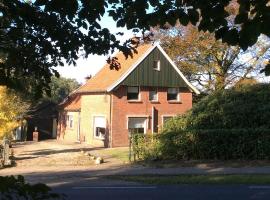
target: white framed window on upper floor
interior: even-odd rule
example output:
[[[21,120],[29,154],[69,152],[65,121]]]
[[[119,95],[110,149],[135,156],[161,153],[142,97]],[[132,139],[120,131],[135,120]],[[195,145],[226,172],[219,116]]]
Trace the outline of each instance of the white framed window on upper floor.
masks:
[[[160,60],[154,60],[153,63],[153,69],[157,71],[160,71]]]
[[[179,93],[179,89],[177,88],[168,88],[167,91],[167,101],[180,101]]]
[[[133,101],[137,101],[140,100],[140,94],[139,96],[140,90],[138,86],[131,86],[133,87],[128,86],[127,89],[127,100]]]
[[[69,115],[71,114],[67,115],[66,122],[68,128],[73,128],[74,124],[73,115]]]
[[[155,102],[158,101],[158,92],[157,88],[151,88],[149,91],[149,101]]]

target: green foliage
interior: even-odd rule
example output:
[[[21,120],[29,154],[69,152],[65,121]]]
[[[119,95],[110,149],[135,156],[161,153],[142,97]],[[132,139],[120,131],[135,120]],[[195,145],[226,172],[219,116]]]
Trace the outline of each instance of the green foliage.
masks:
[[[67,1],[59,0],[40,0],[32,1],[10,0],[0,0],[0,85],[6,85],[13,88],[27,92],[34,93],[35,98],[41,97],[45,90],[49,94],[49,84],[53,75],[58,77],[59,73],[52,67],[60,66],[64,66],[64,63],[75,65],[77,60],[82,53],[87,57],[90,54],[95,54],[102,55],[107,54],[112,50],[116,48],[122,50],[126,56],[131,54],[133,50],[129,40],[126,44],[121,44],[116,38],[107,28],[102,28],[98,22],[105,13],[105,9],[108,8],[108,1],[91,1],[71,0]]]
[[[51,188],[44,184],[39,183],[37,184],[32,185],[25,182],[24,177],[19,175],[18,177],[12,176],[0,177],[0,196],[2,200],[14,200],[18,199],[23,200],[35,200],[39,199],[40,200],[61,199],[65,199],[65,196],[60,194],[52,193]]]
[[[159,159],[160,155],[159,148],[159,141],[156,136],[148,134],[144,135],[145,134],[132,134],[131,140],[133,153],[134,153],[134,160],[155,160]]]
[[[189,129],[225,129],[258,128],[270,129],[270,124],[266,122],[270,119],[270,112],[269,114],[270,104],[270,84],[258,84],[256,85],[250,85],[234,88],[229,90],[219,91],[215,92],[215,93],[204,98],[192,108],[192,109],[185,117],[185,119],[179,119],[181,124],[183,120],[185,120],[186,128]]]
[[[235,1],[228,0],[218,1],[214,0],[200,1],[155,1],[151,0],[141,1],[102,0],[98,1],[72,0],[67,1],[61,0],[40,0],[32,1],[10,0],[0,0],[0,85],[7,85],[14,88],[30,92],[34,92],[35,97],[41,97],[44,89],[49,92],[50,77],[54,75],[59,76],[57,71],[52,67],[64,65],[63,60],[70,64],[75,64],[83,49],[86,58],[89,54],[106,54],[116,48],[123,52],[126,56],[130,55],[136,51],[132,46],[130,40],[123,44],[118,41],[115,35],[111,34],[107,28],[102,28],[100,24],[101,18],[108,14],[116,21],[117,27],[127,27],[127,29],[132,29],[136,32],[150,30],[150,27],[157,26],[164,27],[168,22],[174,26],[178,20],[184,25],[189,23],[197,24],[200,30],[214,32],[217,39],[222,39],[222,41],[232,45],[238,45],[244,49],[255,44],[260,34],[270,35],[269,15],[270,9],[268,0],[262,0],[258,1],[250,0],[241,0],[237,1],[240,7],[233,18],[233,23],[227,20],[230,13],[227,9],[230,3]]]
[[[188,129],[188,130],[192,129],[234,129],[259,128],[270,129],[270,124],[267,122],[270,117],[270,113],[268,111],[270,107],[270,84],[256,84],[254,85],[238,85],[237,87],[230,89],[221,91],[217,91],[212,94],[205,97],[195,104],[191,110],[184,115],[176,117],[166,122],[163,128],[163,132],[170,131],[176,131]]]
[[[151,148],[149,152],[158,152],[159,159],[219,159],[223,160],[234,159],[270,159],[270,125],[269,123],[270,115],[269,111],[270,107],[270,92],[268,84],[258,84],[256,85],[243,85],[233,89],[216,92],[204,98],[193,107],[191,111],[182,116],[171,119],[165,123],[162,133],[155,136],[155,140],[158,145],[154,145],[155,149]],[[151,146],[143,139],[140,139],[140,146],[145,146],[142,152],[147,151],[147,146]]]
[[[69,94],[80,86],[80,84],[74,79],[60,77],[58,78],[54,76],[52,78],[51,84],[50,82],[51,93],[50,97],[46,97],[48,98],[52,101],[56,103],[59,103],[66,98]]]
[[[138,155],[138,159],[147,160],[157,160],[155,159],[169,160],[210,159],[226,160],[233,159],[256,160],[270,159],[270,129],[205,129],[203,130],[180,130],[176,132],[167,132],[154,136],[154,142],[148,141],[144,135],[141,135],[136,146],[135,154]]]
[[[257,159],[257,160],[270,158],[270,129],[254,129],[248,128],[246,129],[223,129],[199,130],[193,131],[194,148],[193,150],[192,157],[196,159],[220,159],[224,160],[229,159],[247,159],[245,160],[253,159]]]

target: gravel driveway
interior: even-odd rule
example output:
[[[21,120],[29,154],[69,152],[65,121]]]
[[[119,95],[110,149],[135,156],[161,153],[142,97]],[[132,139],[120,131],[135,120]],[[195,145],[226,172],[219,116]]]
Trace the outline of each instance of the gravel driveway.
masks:
[[[9,172],[14,174],[22,172],[49,171],[73,170],[82,169],[109,169],[110,167],[123,166],[125,163],[109,153],[110,149],[92,147],[88,144],[70,143],[61,141],[53,140],[45,140],[47,141],[33,142],[20,142],[13,144],[12,149],[14,153],[14,160],[16,164],[12,167],[3,169],[0,172]],[[95,165],[94,161],[86,153],[104,158],[104,163],[100,165]]]
[[[89,156],[84,155],[82,151],[86,152],[97,150],[97,149],[89,147],[89,145],[76,143],[69,143],[60,141],[52,140],[46,140],[48,141],[34,142],[27,142],[17,143],[13,145],[13,148],[16,165],[18,167],[29,167],[33,166],[48,167],[55,166],[53,167],[62,166],[85,166],[92,165],[93,163]]]

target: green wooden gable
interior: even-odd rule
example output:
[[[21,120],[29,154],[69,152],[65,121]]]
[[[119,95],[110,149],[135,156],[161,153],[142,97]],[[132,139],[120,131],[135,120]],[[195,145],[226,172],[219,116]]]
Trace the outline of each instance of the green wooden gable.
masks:
[[[182,78],[167,59],[157,47],[156,47],[131,73],[127,76],[121,84],[121,85],[134,86],[144,86],[165,87],[188,87],[184,80]],[[159,60],[160,62],[160,71],[155,70],[154,67],[154,62],[156,61]]]

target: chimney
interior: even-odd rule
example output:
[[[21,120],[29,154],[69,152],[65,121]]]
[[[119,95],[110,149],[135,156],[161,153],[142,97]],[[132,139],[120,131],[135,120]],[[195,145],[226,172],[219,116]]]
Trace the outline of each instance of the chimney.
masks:
[[[89,75],[85,77],[86,82],[92,78],[92,75]]]

